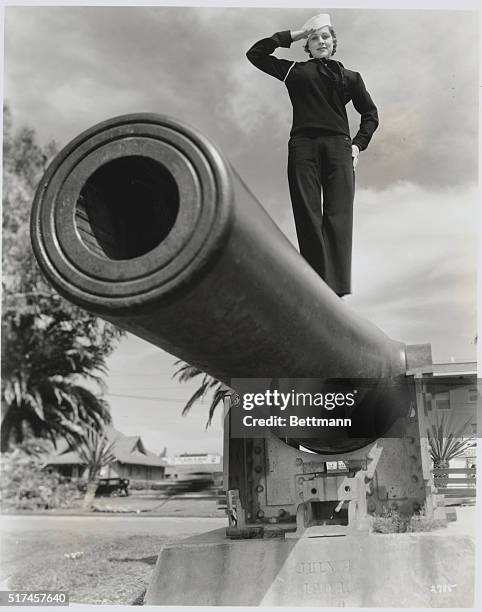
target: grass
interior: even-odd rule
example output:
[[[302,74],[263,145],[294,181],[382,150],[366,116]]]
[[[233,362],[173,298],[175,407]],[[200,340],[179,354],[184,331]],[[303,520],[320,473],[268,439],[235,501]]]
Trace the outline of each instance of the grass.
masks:
[[[55,590],[69,593],[71,602],[89,604],[118,604],[127,605],[140,602],[149,583],[159,553],[163,545],[199,533],[225,525],[225,520],[220,512],[216,523],[206,522],[205,518],[188,520],[178,523],[173,519],[130,517],[123,518],[63,517],[49,516],[28,518],[24,515],[18,519],[10,517],[1,523],[1,581],[9,590]]]
[[[129,536],[124,538],[118,536],[98,538],[94,541],[85,541],[78,537],[57,544],[49,542],[48,546],[39,548],[38,542],[22,542],[3,541],[7,559],[10,551],[15,551],[16,560],[7,565],[10,575],[8,585],[9,590],[55,590],[69,593],[71,602],[95,604],[131,604],[141,599],[146,589],[162,543],[159,537],[143,536]],[[4,553],[1,558],[6,561]]]

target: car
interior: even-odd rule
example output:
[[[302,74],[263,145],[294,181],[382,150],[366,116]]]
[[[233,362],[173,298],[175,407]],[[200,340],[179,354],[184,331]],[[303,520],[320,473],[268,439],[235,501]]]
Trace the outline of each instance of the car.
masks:
[[[177,480],[171,481],[165,493],[170,496],[180,494],[195,492],[200,492],[210,488],[213,486],[213,477],[209,474],[198,472],[194,472],[185,474]]]
[[[97,483],[97,487],[95,495],[96,497],[103,496],[119,495],[120,496],[128,496],[129,494],[128,487],[130,482],[129,479],[119,478],[100,478]]]

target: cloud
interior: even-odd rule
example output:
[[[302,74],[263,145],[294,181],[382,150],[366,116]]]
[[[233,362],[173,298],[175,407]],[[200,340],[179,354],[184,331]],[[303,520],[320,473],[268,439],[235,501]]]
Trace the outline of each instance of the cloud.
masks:
[[[351,31],[377,33],[365,43],[357,36],[348,36],[342,46],[348,64],[361,72],[380,112],[380,126],[366,154],[369,163],[366,178],[368,184],[381,188],[400,179],[406,179],[435,188],[461,184],[477,180],[478,125],[478,23],[474,13],[469,11],[392,11],[361,11],[356,21],[350,23]],[[354,127],[359,120],[355,118],[351,121]]]
[[[223,99],[224,103],[218,105],[219,116],[229,128],[243,134],[243,140],[252,137],[255,132],[262,131],[268,122],[271,126],[274,134],[283,134],[289,124],[290,112],[290,106],[286,104],[284,86],[277,80],[273,78],[271,83],[265,84],[266,75],[253,74],[256,69],[245,60],[230,71],[226,83],[226,91]],[[282,94],[285,104],[279,103]],[[247,149],[243,141],[242,153]],[[263,95],[259,93],[262,87]]]
[[[474,356],[475,347],[469,347],[476,333],[477,199],[477,189],[475,185],[462,189],[454,188],[437,191],[407,182],[402,182],[384,190],[360,189],[356,197],[353,262],[354,295],[349,299],[350,305],[364,314],[388,333],[407,342],[432,341],[437,360],[447,359],[453,354]]]
[[[45,140],[54,137],[61,143],[96,121],[124,112],[148,111],[175,115],[213,137],[233,158],[250,167],[259,166],[259,160],[272,159],[272,167],[284,171],[285,146],[290,126],[290,104],[284,84],[254,69],[244,55],[253,42],[280,29],[295,29],[312,13],[312,9],[196,8],[160,7],[6,7],[5,90],[17,123],[33,124]],[[348,67],[360,71],[380,110],[381,124],[365,154],[364,181],[367,185],[381,189],[400,179],[437,187],[463,184],[477,179],[478,58],[477,21],[471,11],[336,10],[331,11],[339,39],[338,58]],[[277,55],[302,61],[306,58],[300,43],[277,51]],[[349,109],[353,133],[357,128],[359,116]]]
[[[477,13],[468,11],[335,10],[330,11],[340,41],[336,58],[361,73],[380,111],[381,123],[367,151],[361,154],[357,177],[354,271],[354,296],[349,301],[401,337],[421,337],[428,328],[432,339],[440,338],[440,353],[448,354],[450,343],[471,317],[474,307],[474,184],[477,180],[478,64]],[[284,84],[255,69],[245,57],[246,50],[258,39],[284,29],[296,29],[313,13],[313,9],[126,7],[45,7],[11,6],[6,8],[5,37],[5,91],[17,125],[29,123],[45,141],[53,137],[61,144],[96,122],[121,113],[144,111],[164,113],[181,119],[212,138],[288,237],[296,243],[286,176],[287,146],[291,110]],[[306,60],[300,43],[276,52],[279,57]],[[352,132],[356,131],[360,117],[349,108]]]
[[[436,360],[473,358],[475,351],[475,244],[478,153],[478,13],[474,11],[364,10],[338,9],[330,11],[340,42],[336,57],[347,67],[360,72],[379,109],[381,122],[367,151],[362,153],[357,173],[353,268],[354,293],[346,304],[383,329],[389,336],[410,343],[431,341]],[[296,244],[286,176],[287,144],[292,112],[284,84],[254,69],[244,55],[253,42],[280,30],[299,28],[313,13],[314,9],[127,7],[60,7],[10,6],[5,9],[5,93],[17,125],[30,124],[44,141],[54,138],[62,145],[92,124],[118,114],[147,111],[169,114],[192,125],[214,140],[289,239]],[[130,395],[152,394],[177,400],[156,402],[110,397],[116,426],[127,434],[141,434],[150,450],[159,451],[167,445],[170,452],[221,450],[222,439],[217,418],[212,429],[204,433],[207,405],[198,406],[185,420],[180,417],[183,399],[187,400],[196,385],[177,385],[171,381],[173,357],[129,335],[110,359],[109,392]],[[306,60],[301,43],[276,51],[278,57]],[[349,104],[348,110],[353,136],[360,120]]]

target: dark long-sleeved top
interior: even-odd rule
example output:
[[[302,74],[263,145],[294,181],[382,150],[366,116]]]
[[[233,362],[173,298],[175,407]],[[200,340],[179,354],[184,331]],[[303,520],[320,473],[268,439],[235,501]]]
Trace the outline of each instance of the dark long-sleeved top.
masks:
[[[371,98],[359,73],[346,69],[340,62],[330,59],[311,59],[305,62],[296,62],[278,58],[271,54],[279,47],[290,47],[292,42],[290,31],[282,31],[255,43],[247,53],[247,57],[254,66],[285,83],[293,106],[293,119],[291,136],[305,129],[319,129],[341,134],[350,137],[348,120],[345,106],[351,101],[361,116],[360,127],[352,142],[361,150],[365,150],[379,122],[377,109]]]

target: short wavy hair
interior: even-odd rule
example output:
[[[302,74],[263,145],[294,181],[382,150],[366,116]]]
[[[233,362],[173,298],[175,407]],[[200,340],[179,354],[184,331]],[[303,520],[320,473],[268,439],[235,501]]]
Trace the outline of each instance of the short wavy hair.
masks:
[[[331,55],[332,57],[335,53],[337,48],[337,39],[335,31],[331,26],[328,26],[329,31],[333,39],[333,49]],[[304,46],[304,51],[310,55],[310,57],[312,57],[311,52],[310,53],[308,46],[309,40],[308,38]]]

